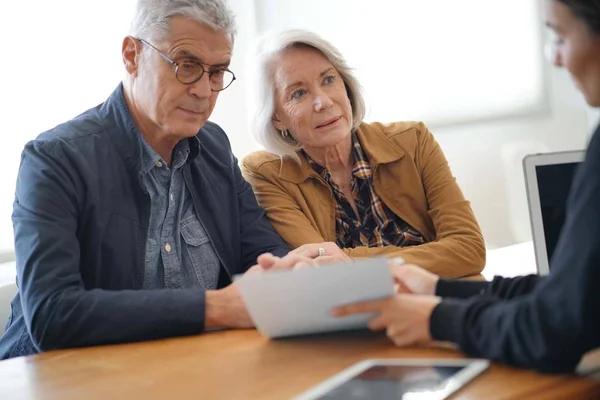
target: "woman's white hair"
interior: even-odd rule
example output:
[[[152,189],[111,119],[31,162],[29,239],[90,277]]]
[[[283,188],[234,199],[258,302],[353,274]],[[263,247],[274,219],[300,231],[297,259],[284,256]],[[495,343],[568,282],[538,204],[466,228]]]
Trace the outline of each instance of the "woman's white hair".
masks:
[[[130,34],[135,37],[151,41],[160,41],[167,38],[170,32],[170,19],[175,16],[183,16],[207,25],[216,31],[223,31],[231,35],[232,43],[236,35],[235,17],[233,13],[229,8],[225,0],[138,0],[135,15],[131,25]]]
[[[250,107],[254,107],[253,130],[256,140],[269,151],[283,157],[289,157],[298,160],[297,152],[300,148],[297,142],[289,135],[285,135],[276,129],[272,120],[275,109],[275,93],[273,64],[287,49],[304,46],[313,48],[322,53],[342,76],[351,105],[353,116],[352,130],[356,129],[361,123],[365,115],[365,104],[360,85],[338,49],[329,42],[315,33],[303,30],[270,31],[261,37],[260,36],[255,54],[251,56],[250,67],[250,79],[254,87],[250,90],[250,94],[254,97],[250,103]]]

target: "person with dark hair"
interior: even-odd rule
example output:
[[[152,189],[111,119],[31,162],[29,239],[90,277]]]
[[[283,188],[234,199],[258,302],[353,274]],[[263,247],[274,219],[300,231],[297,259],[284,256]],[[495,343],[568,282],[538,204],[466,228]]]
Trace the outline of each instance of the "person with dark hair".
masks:
[[[545,278],[535,275],[512,278],[495,277],[492,282],[453,281],[442,279],[419,267],[408,265],[393,266],[392,270],[398,285],[398,294],[390,298],[344,306],[333,311],[334,315],[343,316],[360,313],[378,313],[368,324],[372,330],[385,330],[396,345],[403,346],[441,341],[453,342],[469,356],[484,357],[508,364],[535,369],[544,372],[572,372],[586,352],[600,347],[600,175],[600,125],[589,144],[585,161],[576,173],[569,197],[565,224],[551,261],[551,274]],[[590,106],[600,107],[600,0],[545,0],[546,25],[556,34],[553,61],[556,66],[566,68]]]
[[[556,0],[561,3],[562,3],[569,8],[573,15],[577,17],[587,28],[593,35],[600,35],[600,2],[596,0]]]

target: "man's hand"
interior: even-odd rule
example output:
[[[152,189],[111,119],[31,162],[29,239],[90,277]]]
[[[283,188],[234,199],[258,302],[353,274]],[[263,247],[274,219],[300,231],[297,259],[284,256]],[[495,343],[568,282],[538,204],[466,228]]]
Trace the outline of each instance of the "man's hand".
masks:
[[[399,293],[406,293],[432,296],[435,295],[436,287],[440,277],[415,265],[405,264],[396,264],[392,258],[389,263],[391,272],[396,284],[396,291]]]
[[[211,290],[206,292],[205,328],[253,328],[254,324],[249,314],[236,284],[233,283],[228,286],[219,290]],[[248,269],[246,273],[254,273],[282,269],[292,269],[296,266],[314,262],[311,258],[296,254],[289,254],[281,258],[268,253],[259,256],[257,260],[257,264]]]
[[[270,253],[264,253],[257,258],[257,265],[250,268],[247,272],[251,272],[275,270],[280,270],[293,269],[298,266],[309,265],[314,266],[316,264],[313,259],[300,255],[290,253],[283,257],[279,257],[275,256]]]
[[[414,345],[429,344],[432,340],[430,333],[430,318],[434,309],[441,301],[439,297],[402,294],[398,294],[394,297],[348,305],[336,308],[332,314],[337,317],[341,317],[355,314],[376,313],[378,314],[369,321],[368,328],[374,331],[386,330],[388,336],[396,345],[401,347]]]
[[[254,324],[249,314],[236,284],[233,283],[223,289],[206,291],[205,328],[253,328]]]

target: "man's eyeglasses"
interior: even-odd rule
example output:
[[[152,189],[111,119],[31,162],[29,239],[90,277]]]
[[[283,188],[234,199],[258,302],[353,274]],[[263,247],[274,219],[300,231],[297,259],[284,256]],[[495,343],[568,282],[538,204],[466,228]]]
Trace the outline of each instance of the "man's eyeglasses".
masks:
[[[233,72],[226,68],[218,67],[206,70],[199,62],[191,60],[186,60],[179,62],[175,61],[144,39],[135,38],[135,39],[156,51],[160,56],[173,65],[176,77],[182,84],[192,84],[200,80],[206,71],[208,73],[211,90],[215,92],[218,92],[223,90],[230,86],[236,78]]]

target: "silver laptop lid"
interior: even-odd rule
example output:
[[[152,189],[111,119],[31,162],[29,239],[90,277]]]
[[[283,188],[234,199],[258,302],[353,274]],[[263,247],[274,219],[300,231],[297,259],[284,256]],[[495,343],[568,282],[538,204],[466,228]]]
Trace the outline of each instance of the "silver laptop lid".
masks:
[[[564,223],[566,205],[575,169],[584,160],[585,150],[530,155],[525,157],[523,161],[533,241],[538,273],[546,276],[549,272],[549,263],[555,248],[561,230]]]

